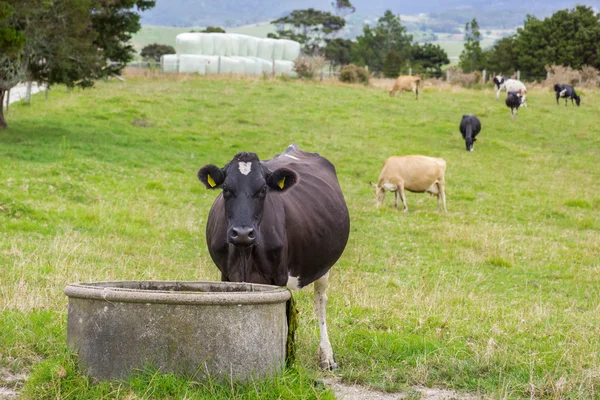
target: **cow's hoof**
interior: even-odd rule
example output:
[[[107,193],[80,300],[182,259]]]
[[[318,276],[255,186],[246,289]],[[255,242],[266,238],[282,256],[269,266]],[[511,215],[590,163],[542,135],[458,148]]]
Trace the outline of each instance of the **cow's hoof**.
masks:
[[[321,370],[330,371],[334,371],[338,369],[338,367],[337,363],[333,360],[323,360],[320,362],[320,366]]]

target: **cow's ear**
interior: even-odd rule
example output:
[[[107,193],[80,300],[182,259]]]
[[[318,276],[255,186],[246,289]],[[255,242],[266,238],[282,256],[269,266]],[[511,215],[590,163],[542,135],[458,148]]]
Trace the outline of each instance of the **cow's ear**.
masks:
[[[290,188],[296,184],[297,180],[297,174],[293,171],[289,169],[285,168],[280,168],[268,174],[266,178],[267,185],[271,188],[280,191],[284,191]]]
[[[221,169],[216,166],[211,164],[203,167],[198,171],[198,177],[201,182],[205,185],[207,189],[211,189],[218,188],[224,182],[225,178],[225,174],[222,169]]]

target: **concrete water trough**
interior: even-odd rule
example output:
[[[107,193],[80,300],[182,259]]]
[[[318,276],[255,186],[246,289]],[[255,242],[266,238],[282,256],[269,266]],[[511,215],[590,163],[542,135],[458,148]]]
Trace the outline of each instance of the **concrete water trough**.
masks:
[[[170,372],[202,379],[209,376],[213,379],[241,381],[271,376],[281,371],[285,365],[287,332],[286,303],[291,295],[287,289],[274,286],[244,283],[165,281],[120,281],[114,282],[77,283],[66,286],[64,293],[69,297],[67,339],[70,347],[78,353],[80,363],[85,373],[97,379],[122,379],[139,370],[151,367],[166,373]]]

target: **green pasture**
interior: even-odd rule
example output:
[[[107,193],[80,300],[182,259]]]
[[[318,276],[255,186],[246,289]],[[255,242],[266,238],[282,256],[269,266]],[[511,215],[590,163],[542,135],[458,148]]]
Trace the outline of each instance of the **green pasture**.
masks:
[[[88,91],[53,88],[47,101],[43,94],[33,96],[32,105],[13,104],[8,115],[9,130],[0,131],[0,387],[16,389],[27,399],[180,399],[333,399],[333,395],[321,382],[328,376],[386,391],[401,391],[415,385],[453,389],[492,398],[600,399],[600,168],[600,92],[583,91],[581,108],[557,106],[552,92],[540,90],[528,92],[528,108],[521,109],[517,121],[490,88],[479,90],[425,88],[417,101],[410,92],[390,98],[385,89],[285,80],[157,76],[101,82]],[[206,190],[196,177],[197,169],[210,162],[222,166],[240,151],[253,151],[265,160],[294,142],[307,151],[320,153],[334,163],[351,213],[351,234],[345,253],[331,271],[328,314],[329,334],[340,369],[330,374],[318,371],[318,328],[313,311],[311,287],[295,293],[300,311],[298,360],[294,368],[272,380],[241,385],[201,382],[146,371],[126,382],[96,384],[78,372],[77,359],[66,347],[67,299],[61,291],[71,282],[110,280],[219,280],[219,275],[207,252],[203,230],[215,192]],[[375,181],[386,156],[418,153],[445,158],[448,214],[435,212],[435,198],[408,192],[408,213],[394,212],[392,193],[379,210],[369,181]],[[484,126],[472,153],[467,152],[457,127],[464,113],[478,114]]]

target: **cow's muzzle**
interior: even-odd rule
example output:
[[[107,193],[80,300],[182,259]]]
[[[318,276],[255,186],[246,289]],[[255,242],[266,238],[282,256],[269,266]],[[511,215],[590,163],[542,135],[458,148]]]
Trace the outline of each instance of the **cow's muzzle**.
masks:
[[[229,233],[228,238],[229,242],[235,246],[239,246],[246,247],[254,245],[256,243],[257,237],[255,229],[251,227],[232,227]]]

